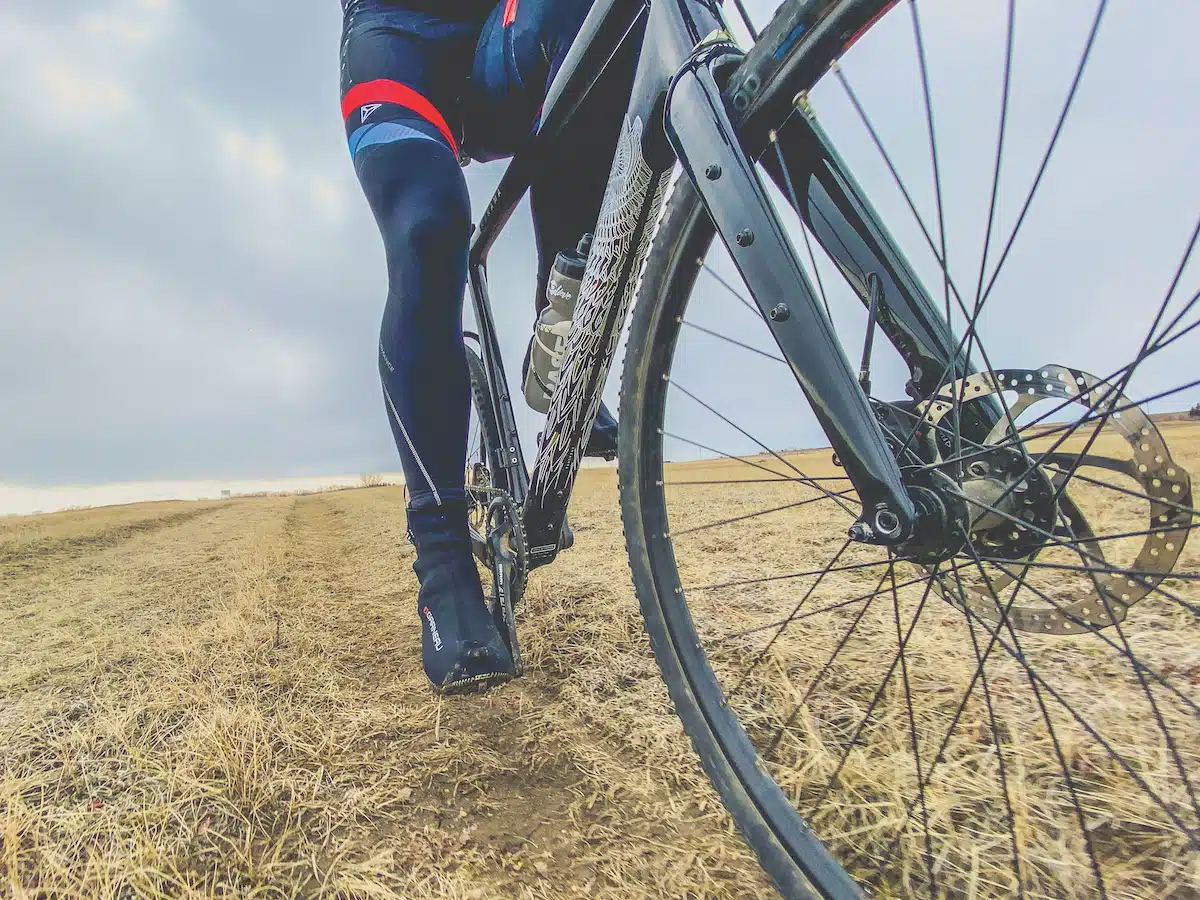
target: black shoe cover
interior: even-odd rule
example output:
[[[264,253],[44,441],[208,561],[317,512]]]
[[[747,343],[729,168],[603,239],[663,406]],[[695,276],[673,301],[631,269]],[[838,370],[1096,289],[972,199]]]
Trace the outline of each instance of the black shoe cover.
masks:
[[[602,457],[608,460],[616,459],[617,451],[617,445],[618,423],[606,406],[602,401],[598,413],[585,447],[584,455],[588,457]]]
[[[474,559],[468,530],[465,503],[459,503],[408,510],[409,533],[418,552],[413,568],[419,580],[418,613],[421,620],[424,670],[435,690],[441,693],[456,693],[484,690],[512,679],[515,673],[511,655],[485,603],[482,587]]]

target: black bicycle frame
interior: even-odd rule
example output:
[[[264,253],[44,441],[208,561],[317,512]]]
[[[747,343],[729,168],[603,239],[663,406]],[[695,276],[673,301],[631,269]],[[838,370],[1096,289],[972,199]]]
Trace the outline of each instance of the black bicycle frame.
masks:
[[[765,113],[754,101],[770,67],[784,65],[754,50],[748,58],[734,44],[715,0],[596,0],[548,95],[539,132],[512,160],[482,218],[470,250],[469,282],[506,465],[492,477],[522,507],[530,569],[548,563],[556,556],[571,491],[673,167],[678,161],[697,190],[774,337],[864,503],[859,534],[878,542],[896,543],[911,535],[917,514],[871,407],[745,149],[766,146],[765,135],[746,132]],[[541,165],[553,164],[555,142],[624,41],[643,40],[626,116],[538,456],[530,476],[524,460],[488,296],[486,256]],[[964,374],[970,367],[956,356],[954,335],[823,134],[806,115],[789,116],[790,110],[765,110],[789,121],[785,157],[792,182],[799,186],[801,213],[865,302],[871,273],[883,284],[879,321],[912,370],[914,388],[925,392],[943,373]],[[867,0],[813,0],[797,6],[792,18],[771,27],[791,29],[778,46],[802,33],[810,40],[834,40],[844,47],[889,3]]]

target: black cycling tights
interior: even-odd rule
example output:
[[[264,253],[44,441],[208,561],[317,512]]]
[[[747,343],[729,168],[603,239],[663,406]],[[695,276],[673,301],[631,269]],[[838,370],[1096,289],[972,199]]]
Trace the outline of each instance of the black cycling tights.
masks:
[[[459,140],[465,132],[464,153],[484,160],[508,156],[537,125],[544,95],[593,0],[502,0],[483,23],[405,9],[404,1],[360,0],[347,11],[342,44],[342,109],[356,172],[382,234],[390,280],[378,348],[385,403],[414,507],[462,501],[470,394],[463,348],[462,315],[470,224],[470,200],[458,160]],[[632,48],[623,54],[608,87],[591,95],[557,154],[564,165],[546,168],[534,181],[531,197],[540,276],[535,303],[544,306],[545,281],[555,253],[572,245],[596,223],[636,60]]]

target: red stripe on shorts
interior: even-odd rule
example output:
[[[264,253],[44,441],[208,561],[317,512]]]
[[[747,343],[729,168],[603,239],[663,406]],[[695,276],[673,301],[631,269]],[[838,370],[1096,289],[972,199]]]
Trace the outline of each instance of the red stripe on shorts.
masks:
[[[373,103],[394,103],[405,107],[416,113],[438,129],[448,142],[456,157],[460,154],[452,132],[444,118],[429,100],[413,89],[398,82],[386,79],[378,79],[373,81],[358,84],[352,87],[342,99],[342,112],[344,120],[349,118],[353,112],[363,106]]]

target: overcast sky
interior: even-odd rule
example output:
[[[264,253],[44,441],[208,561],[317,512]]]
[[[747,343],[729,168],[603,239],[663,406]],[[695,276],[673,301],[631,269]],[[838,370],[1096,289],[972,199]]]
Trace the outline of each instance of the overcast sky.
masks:
[[[386,284],[381,243],[348,159],[338,108],[339,4],[319,0],[2,0],[0,15],[0,483],[55,484],[179,478],[245,478],[396,470],[397,465],[378,387],[375,347]],[[1197,35],[1200,7],[1194,0],[1158,0],[1151,18],[1135,0],[1113,0],[1090,73],[1044,187],[990,306],[993,361],[998,365],[1076,364],[1102,375],[1129,360],[1200,212]],[[973,288],[994,153],[1005,4],[924,2],[952,260]],[[1032,3],[1018,3],[1018,55],[999,222],[1010,231],[1078,59],[1092,2]],[[846,70],[903,168],[926,221],[934,223],[928,149],[907,9],[899,8],[845,60]],[[730,378],[707,347],[690,331],[680,356],[693,386],[783,444],[821,441],[800,416],[780,415],[779,396]],[[930,285],[939,283],[909,216],[839,91],[827,84],[814,94],[823,120]],[[516,374],[531,325],[534,260],[526,206],[492,254],[491,280],[511,376]],[[708,284],[695,310],[695,320],[765,346],[760,326]],[[1197,377],[1195,340],[1136,383],[1147,392]],[[476,212],[482,209],[504,163],[467,167]],[[700,439],[722,440],[711,424],[682,409],[678,414]],[[520,419],[531,440],[539,419],[521,406]],[[846,325],[859,313],[847,302],[834,315]],[[749,3],[761,22],[775,2]],[[835,273],[821,270],[836,305]],[[1172,403],[1176,408],[1200,399],[1194,391]]]

